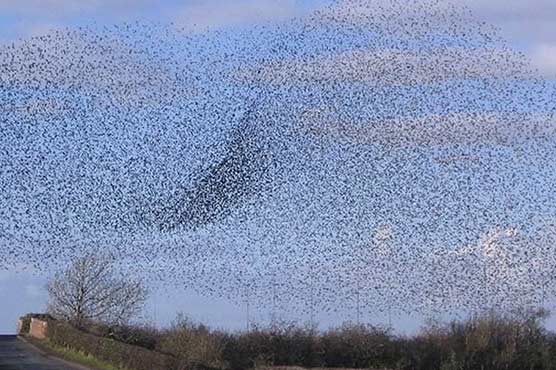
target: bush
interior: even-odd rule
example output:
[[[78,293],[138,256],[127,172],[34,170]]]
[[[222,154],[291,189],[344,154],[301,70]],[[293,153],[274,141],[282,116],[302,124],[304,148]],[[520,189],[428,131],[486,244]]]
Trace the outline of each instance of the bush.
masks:
[[[147,327],[89,325],[86,333],[77,330],[65,323],[50,320],[47,335],[54,343],[90,354],[99,359],[135,370],[190,369],[206,369],[213,368],[235,370],[281,366],[285,370],[293,370],[297,366],[308,368],[350,368],[416,370],[556,370],[556,336],[544,329],[542,323],[547,313],[542,311],[526,311],[510,315],[498,315],[491,313],[473,316],[467,320],[427,326],[417,335],[410,338],[395,336],[383,328],[366,325],[345,324],[338,328],[320,332],[313,326],[300,326],[293,323],[284,322],[268,327],[256,327],[248,332],[225,333],[211,330],[203,325],[195,324],[181,315],[168,330],[161,331]],[[45,318],[40,315],[28,315],[22,318],[26,326],[32,317]],[[146,348],[134,346],[128,344],[141,345]],[[157,352],[146,349],[155,348]]]
[[[395,344],[387,330],[369,325],[356,325],[348,322],[338,329],[334,329],[327,332],[322,336],[322,344],[323,362],[328,367],[371,368],[376,368],[391,367],[395,364],[398,356]]]
[[[182,315],[181,314],[171,328],[162,333],[160,342],[157,349],[162,352],[172,354],[180,360],[180,363],[188,368],[223,368],[222,351],[222,342],[218,335],[211,333],[209,329],[203,325],[196,325]]]
[[[178,369],[178,362],[173,357],[138,347],[119,342],[115,340],[101,337],[78,330],[67,323],[50,320],[48,324],[47,337],[55,344],[73,349],[86,354],[89,354],[98,359],[120,367],[137,370],[157,370]]]
[[[546,316],[546,312],[540,310],[511,315],[499,315],[491,313],[475,316],[465,321],[454,321],[445,325],[426,328],[419,336],[406,341],[406,357],[409,361],[407,369],[473,370],[478,369],[500,370],[545,369],[549,370],[556,369],[556,343],[553,335],[546,332],[542,325],[542,321]]]
[[[89,323],[84,326],[84,330],[91,334],[111,339],[131,345],[138,346],[151,350],[156,350],[162,336],[160,332],[155,328],[150,326],[114,325],[108,325],[101,323]]]
[[[300,327],[292,323],[283,322],[266,328],[256,328],[246,333],[239,333],[222,335],[222,340],[224,344],[223,357],[231,369],[245,369],[264,366],[296,366],[315,367],[321,365],[320,353],[317,329],[311,326]]]

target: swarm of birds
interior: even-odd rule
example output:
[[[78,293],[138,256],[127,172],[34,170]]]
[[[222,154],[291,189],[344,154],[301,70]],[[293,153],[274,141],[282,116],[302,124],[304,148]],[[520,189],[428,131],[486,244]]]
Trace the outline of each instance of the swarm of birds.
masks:
[[[31,265],[37,271],[50,271],[91,250],[112,254],[128,271],[139,274],[154,285],[194,288],[202,293],[271,312],[272,317],[337,312],[352,319],[367,320],[375,315],[473,311],[495,308],[508,311],[523,306],[549,304],[556,292],[552,271],[556,268],[556,85],[534,70],[524,55],[511,49],[494,28],[478,20],[465,8],[435,0],[340,0],[304,17],[243,29],[225,29],[192,34],[169,25],[140,24],[60,30],[0,47],[0,269]]]

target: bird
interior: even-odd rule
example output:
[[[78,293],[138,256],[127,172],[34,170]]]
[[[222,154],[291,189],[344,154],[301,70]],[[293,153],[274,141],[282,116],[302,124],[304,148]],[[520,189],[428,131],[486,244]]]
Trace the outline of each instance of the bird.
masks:
[[[407,314],[438,315],[496,309],[511,311],[530,302],[543,305],[556,295],[556,285],[551,273],[556,266],[555,197],[552,190],[556,182],[556,85],[545,78],[491,26],[475,18],[468,9],[434,0],[338,0],[316,11],[290,19],[239,29],[210,30],[192,34],[173,25],[137,23],[62,29],[0,45],[0,270],[31,264],[40,272],[49,274],[83,253],[109,253],[116,256],[122,269],[162,289],[189,289],[245,307],[248,317],[309,319],[339,313],[344,319],[369,322]]]

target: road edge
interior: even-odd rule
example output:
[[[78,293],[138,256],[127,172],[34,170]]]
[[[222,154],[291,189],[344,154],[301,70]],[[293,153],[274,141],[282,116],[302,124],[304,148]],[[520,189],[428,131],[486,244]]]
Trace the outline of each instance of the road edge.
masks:
[[[28,346],[34,351],[44,357],[48,359],[59,363],[65,366],[72,368],[76,370],[95,370],[83,365],[68,361],[60,357],[55,355],[55,354],[40,347],[26,339],[24,336],[16,335],[17,339],[23,342]]]

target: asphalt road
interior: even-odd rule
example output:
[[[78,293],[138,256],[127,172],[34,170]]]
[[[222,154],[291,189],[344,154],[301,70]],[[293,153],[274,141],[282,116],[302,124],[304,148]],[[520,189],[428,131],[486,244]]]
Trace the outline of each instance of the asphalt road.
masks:
[[[56,359],[48,357],[37,350],[31,345],[20,340],[15,336],[0,336],[0,370],[75,370],[80,368],[70,366]]]

